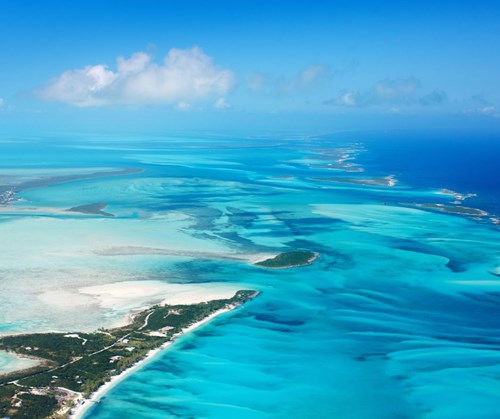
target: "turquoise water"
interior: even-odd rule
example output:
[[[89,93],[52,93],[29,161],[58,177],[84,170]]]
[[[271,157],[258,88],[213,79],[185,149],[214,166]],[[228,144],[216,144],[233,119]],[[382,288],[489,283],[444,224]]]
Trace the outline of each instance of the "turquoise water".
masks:
[[[202,137],[130,139],[125,143],[113,139],[54,141],[45,150],[55,167],[133,167],[143,171],[129,175],[76,181],[21,191],[24,201],[15,204],[20,208],[32,205],[61,209],[93,202],[106,202],[114,218],[102,220],[89,215],[89,228],[99,221],[103,236],[117,234],[131,222],[135,224],[125,239],[146,246],[169,246],[160,229],[170,227],[174,240],[169,244],[233,254],[274,253],[291,249],[309,249],[321,254],[312,266],[283,270],[264,270],[243,261],[194,257],[172,258],[145,257],[106,260],[106,269],[112,270],[115,262],[129,272],[144,269],[149,279],[175,278],[176,283],[237,283],[263,291],[257,299],[186,336],[115,387],[87,413],[86,418],[423,418],[499,418],[500,370],[500,264],[498,228],[487,217],[477,220],[400,205],[409,202],[451,202],[452,197],[436,194],[437,189],[450,187],[437,176],[433,186],[405,183],[390,187],[319,181],[314,179],[341,176],[363,178],[395,174],[389,169],[384,173],[376,157],[362,159],[364,172],[347,173],[321,166],[333,160],[337,146],[355,150],[361,146],[337,137],[261,139]],[[71,221],[69,214],[46,216]],[[496,199],[497,195],[482,196],[483,202]]]
[[[6,352],[0,351],[0,374],[6,374],[16,370],[30,368],[38,365],[39,364],[36,360],[25,358],[18,357],[10,353]]]

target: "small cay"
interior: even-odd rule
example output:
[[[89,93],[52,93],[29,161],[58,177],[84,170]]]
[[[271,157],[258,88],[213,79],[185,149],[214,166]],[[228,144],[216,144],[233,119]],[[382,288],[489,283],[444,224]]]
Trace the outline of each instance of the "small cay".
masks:
[[[283,269],[296,267],[300,267],[310,265],[319,257],[318,253],[310,251],[291,251],[282,253],[272,258],[267,259],[262,261],[256,262],[255,265],[267,268],[276,269]]]
[[[99,215],[105,216],[112,217],[115,215],[104,211],[103,210],[107,207],[107,203],[91,203],[93,204],[89,204],[73,207],[68,209],[65,211],[71,212],[75,212],[84,214]]]

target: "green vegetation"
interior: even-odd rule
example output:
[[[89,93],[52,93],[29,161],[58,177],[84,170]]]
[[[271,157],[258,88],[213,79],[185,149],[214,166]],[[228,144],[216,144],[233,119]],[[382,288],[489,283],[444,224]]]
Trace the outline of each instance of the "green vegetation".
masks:
[[[81,395],[87,396],[111,378],[141,359],[150,351],[173,339],[175,335],[187,327],[202,320],[220,309],[236,307],[257,296],[258,292],[247,290],[237,292],[232,298],[211,301],[192,305],[154,306],[140,313],[134,318],[133,323],[122,327],[106,330],[102,329],[92,333],[48,333],[7,336],[0,339],[0,349],[43,359],[44,363],[34,368],[0,376],[0,417],[23,418],[37,418],[47,417],[58,409],[67,407]]]
[[[483,216],[487,215],[487,213],[479,209],[469,207],[459,206],[455,206],[439,204],[429,203],[425,203],[423,204],[419,204],[420,207],[425,208],[437,209],[437,210],[448,213],[455,214],[470,216]]]
[[[11,383],[10,385],[0,386],[0,414],[13,419],[23,418],[30,419],[40,419],[45,418],[52,414],[57,407],[57,400],[55,395],[35,394],[25,391],[21,388]]]
[[[263,261],[255,263],[255,265],[260,266],[267,268],[287,268],[304,266],[312,264],[317,257],[318,257],[317,253],[310,251],[293,251],[289,252],[282,253],[273,258],[267,259]]]

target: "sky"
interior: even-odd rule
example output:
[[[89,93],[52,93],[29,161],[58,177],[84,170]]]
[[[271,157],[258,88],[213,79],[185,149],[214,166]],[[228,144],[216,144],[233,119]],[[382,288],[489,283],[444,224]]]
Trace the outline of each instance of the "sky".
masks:
[[[322,130],[377,128],[447,127],[500,128],[500,55],[497,50],[500,39],[500,1],[475,1],[276,1],[110,0],[62,1],[2,0],[0,6],[0,130],[58,130],[235,129],[242,128]]]

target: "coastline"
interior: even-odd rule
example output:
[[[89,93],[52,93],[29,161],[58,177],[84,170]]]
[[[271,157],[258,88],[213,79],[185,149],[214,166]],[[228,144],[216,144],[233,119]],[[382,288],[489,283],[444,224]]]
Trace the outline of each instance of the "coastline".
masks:
[[[0,350],[0,356],[4,354],[13,358],[21,362],[25,360],[36,362],[36,364],[29,365],[20,369],[14,369],[10,371],[0,373],[0,376],[4,377],[8,377],[8,376],[13,374],[17,374],[21,372],[26,372],[37,369],[38,367],[49,364],[47,363],[49,362],[45,359],[30,355],[26,354],[20,354],[10,350]]]
[[[239,305],[235,305],[218,310],[215,312],[203,319],[183,329],[182,332],[176,334],[173,339],[150,351],[141,359],[131,366],[120,373],[114,376],[86,398],[76,398],[75,403],[77,404],[71,410],[69,417],[71,419],[82,419],[84,415],[91,407],[94,403],[98,403],[102,397],[116,385],[135,371],[150,361],[158,354],[166,349],[174,343],[178,337],[182,336],[196,329],[209,322],[215,318],[225,313],[227,313],[239,307]]]

